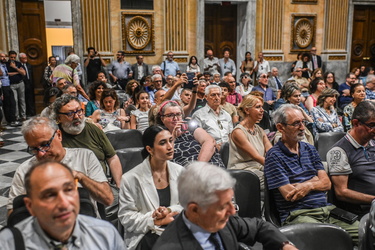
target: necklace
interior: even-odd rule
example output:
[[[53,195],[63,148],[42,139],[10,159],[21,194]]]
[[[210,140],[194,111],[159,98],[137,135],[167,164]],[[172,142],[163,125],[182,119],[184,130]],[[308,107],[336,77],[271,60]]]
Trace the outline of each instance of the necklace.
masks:
[[[256,131],[254,131],[256,130],[252,131],[249,129],[246,130],[252,135],[255,135],[256,133]]]

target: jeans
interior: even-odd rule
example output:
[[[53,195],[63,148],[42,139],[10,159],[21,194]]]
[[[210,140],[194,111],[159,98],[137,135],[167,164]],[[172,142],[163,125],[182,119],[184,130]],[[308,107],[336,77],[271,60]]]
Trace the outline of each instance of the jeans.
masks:
[[[21,118],[22,120],[22,118],[26,119],[26,112],[25,93],[25,85],[23,81],[20,82],[15,84],[11,84],[10,86],[13,92],[15,103],[16,101],[15,109],[16,111],[15,112],[16,118],[17,120]]]

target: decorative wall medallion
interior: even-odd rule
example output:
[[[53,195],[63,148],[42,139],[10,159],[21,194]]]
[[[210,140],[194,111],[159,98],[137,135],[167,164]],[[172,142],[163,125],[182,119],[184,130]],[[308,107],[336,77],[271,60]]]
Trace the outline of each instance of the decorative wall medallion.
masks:
[[[312,14],[292,14],[291,23],[291,29],[292,33],[291,40],[291,52],[297,52],[310,51],[311,47],[315,46],[316,22],[316,15]]]
[[[154,34],[154,20],[153,13],[142,13],[138,12],[134,13],[128,13],[122,12],[122,40],[125,53],[130,54],[154,54],[155,49]]]

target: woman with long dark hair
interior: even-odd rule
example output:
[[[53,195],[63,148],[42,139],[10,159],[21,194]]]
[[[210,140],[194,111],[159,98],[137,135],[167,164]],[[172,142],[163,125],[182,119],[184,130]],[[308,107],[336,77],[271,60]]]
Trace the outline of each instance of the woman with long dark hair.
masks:
[[[251,52],[247,51],[245,54],[245,58],[240,67],[241,73],[247,73],[251,76],[253,73],[254,65],[254,61],[252,57],[251,56]]]

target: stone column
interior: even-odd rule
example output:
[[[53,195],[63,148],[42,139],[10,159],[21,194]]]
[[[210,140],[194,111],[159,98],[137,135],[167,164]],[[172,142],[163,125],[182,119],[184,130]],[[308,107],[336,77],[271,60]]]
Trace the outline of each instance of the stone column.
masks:
[[[80,57],[81,61],[81,67],[83,72],[82,77],[82,82],[86,83],[86,77],[84,65],[84,59],[83,57],[85,49],[83,46],[83,38],[82,19],[81,8],[81,4],[80,0],[71,0],[72,20],[73,38],[74,50],[76,54]]]
[[[18,32],[17,21],[16,4],[15,0],[6,0],[5,3],[5,7],[8,11],[5,11],[6,15],[7,39],[8,37],[8,50],[13,50],[17,52],[19,52],[19,45]],[[7,53],[9,51],[3,51]]]

